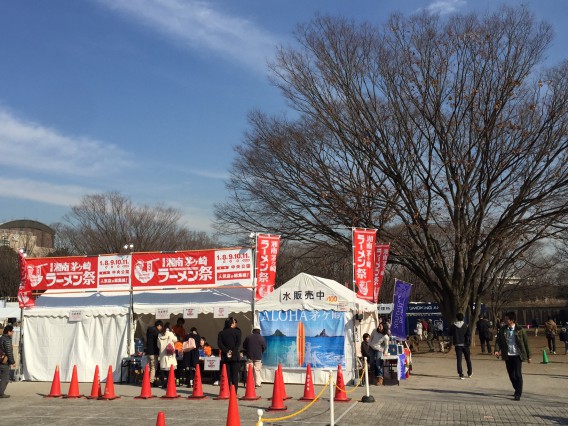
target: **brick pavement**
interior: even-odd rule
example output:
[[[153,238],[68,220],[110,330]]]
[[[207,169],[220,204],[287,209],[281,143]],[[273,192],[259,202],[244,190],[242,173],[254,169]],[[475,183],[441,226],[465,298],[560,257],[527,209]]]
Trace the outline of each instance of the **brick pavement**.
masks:
[[[391,380],[382,387],[371,386],[371,393],[377,402],[368,404],[359,402],[364,394],[362,387],[350,392],[351,402],[335,404],[335,420],[338,425],[372,425],[376,424],[401,425],[488,425],[492,424],[529,425],[568,425],[568,355],[549,356],[549,364],[542,364],[542,348],[545,344],[545,337],[530,338],[534,354],[533,364],[523,364],[524,392],[521,402],[512,401],[512,390],[503,362],[491,356],[478,354],[476,348],[472,348],[474,376],[470,379],[458,380],[454,354],[428,353],[414,354],[414,366],[411,378],[398,386]],[[166,411],[166,425],[183,425],[197,420],[203,425],[224,425],[226,421],[228,402],[211,399],[192,401],[182,398],[175,400],[133,400],[140,392],[140,386],[114,384],[116,393],[123,396],[120,400],[108,401],[46,399],[40,396],[49,392],[50,383],[35,383],[22,382],[9,384],[8,393],[13,396],[9,399],[0,400],[0,405],[6,406],[2,411],[2,423],[9,425],[129,425],[155,425],[158,411]],[[310,424],[316,426],[329,424],[329,394],[327,389],[322,398],[302,414],[289,420],[276,422],[266,421],[265,425]],[[258,394],[263,397],[260,401],[238,402],[242,425],[252,425],[256,423],[258,409],[266,409],[270,404],[272,385],[265,384]],[[303,385],[286,385],[287,394],[295,398],[284,402],[288,407],[287,412],[264,413],[265,418],[274,418],[290,414],[304,408],[307,403],[296,400],[303,394]],[[204,393],[215,397],[218,393],[218,387],[204,384]],[[80,383],[81,392],[90,394],[91,383]],[[190,395],[188,390],[179,388],[178,392],[184,396]],[[164,390],[154,388],[154,395],[164,395]],[[69,386],[62,383],[62,392],[66,392]],[[322,388],[316,385],[316,394]]]

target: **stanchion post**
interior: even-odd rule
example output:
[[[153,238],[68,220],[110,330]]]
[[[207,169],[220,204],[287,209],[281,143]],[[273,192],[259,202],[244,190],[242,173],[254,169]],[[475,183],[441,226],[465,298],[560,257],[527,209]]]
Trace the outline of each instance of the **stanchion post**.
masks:
[[[369,381],[368,368],[367,359],[368,358],[364,357],[364,371],[365,381],[366,393],[367,394],[362,397],[361,402],[366,403],[371,403],[375,402],[375,401],[374,397],[370,395],[369,388]]]
[[[330,391],[330,426],[335,426],[334,411],[334,397],[335,385],[333,377],[333,371],[329,370],[330,379],[330,383],[329,387]]]
[[[264,413],[265,412],[261,409],[258,409],[257,412],[258,417],[258,421],[256,425],[257,426],[263,426],[262,417],[262,416]]]

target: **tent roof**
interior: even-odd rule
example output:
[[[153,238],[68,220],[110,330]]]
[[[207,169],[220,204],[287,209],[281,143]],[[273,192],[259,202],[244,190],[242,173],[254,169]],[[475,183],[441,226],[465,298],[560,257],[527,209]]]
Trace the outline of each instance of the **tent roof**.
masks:
[[[37,297],[34,308],[28,308],[24,310],[24,316],[67,317],[71,310],[83,310],[85,314],[94,316],[119,315],[126,315],[130,301],[128,292],[114,293],[110,295],[98,292],[94,293],[80,293],[68,294],[46,293]]]
[[[297,309],[312,310],[338,310],[340,304],[346,304],[350,310],[356,310],[364,312],[377,312],[377,305],[361,299],[357,298],[355,293],[351,290],[334,280],[318,277],[304,273],[301,273],[296,276],[282,285],[269,295],[265,296],[256,306],[256,310],[293,310]],[[301,298],[295,298],[295,292],[300,292]]]
[[[2,320],[8,318],[15,318],[19,319],[21,311],[19,307],[17,306],[7,306],[9,307],[4,307],[0,308],[0,320]]]
[[[252,290],[249,288],[245,288],[239,285],[233,284],[227,286],[194,290],[182,290],[153,292],[149,291],[141,293],[134,293],[134,312],[138,314],[154,314],[157,307],[164,308],[169,308],[171,314],[182,314],[185,307],[191,306],[196,307],[199,313],[213,313],[216,306],[223,306],[228,308],[231,313],[251,312]]]

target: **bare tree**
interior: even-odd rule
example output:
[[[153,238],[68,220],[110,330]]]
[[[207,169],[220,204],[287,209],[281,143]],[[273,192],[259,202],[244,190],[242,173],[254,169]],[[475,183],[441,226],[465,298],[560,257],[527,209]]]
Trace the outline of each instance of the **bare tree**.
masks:
[[[295,120],[251,114],[251,130],[238,150],[229,184],[230,200],[217,208],[218,226],[235,233],[239,229],[259,229],[282,234],[286,239],[312,241],[327,247],[341,245],[350,252],[350,226],[377,228],[381,239],[392,242],[392,260],[408,269],[428,287],[448,319],[472,306],[479,307],[481,298],[502,279],[512,265],[534,244],[554,236],[565,227],[568,210],[568,62],[537,74],[553,35],[549,25],[537,21],[525,7],[506,7],[491,15],[458,15],[445,19],[426,13],[407,17],[394,15],[382,29],[323,16],[299,28],[296,34],[300,48],[281,48],[272,67],[274,81],[298,116]]]
[[[0,246],[0,297],[12,297],[17,295],[20,281],[19,268],[19,262],[18,253],[8,246]]]
[[[126,197],[116,192],[85,196],[77,206],[72,207],[71,212],[64,217],[64,224],[53,225],[57,236],[57,251],[62,253],[75,254],[95,254],[124,252],[124,244],[132,244],[135,251],[185,250],[192,249],[214,248],[218,243],[204,232],[190,231],[180,224],[181,213],[173,208],[142,206],[135,205]]]

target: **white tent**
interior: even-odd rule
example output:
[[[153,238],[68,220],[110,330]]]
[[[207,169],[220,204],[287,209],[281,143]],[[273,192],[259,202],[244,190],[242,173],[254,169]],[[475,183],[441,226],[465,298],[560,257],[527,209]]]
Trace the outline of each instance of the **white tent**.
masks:
[[[77,366],[79,382],[92,382],[95,366],[99,365],[102,380],[106,379],[108,366],[112,366],[114,381],[120,379],[120,366],[122,358],[127,356],[127,345],[129,302],[129,294],[104,295],[100,293],[79,293],[71,295],[45,294],[37,298],[35,307],[24,310],[23,334],[24,354],[24,380],[39,381],[52,381],[56,365],[60,365],[60,377],[62,381],[71,381],[73,365]]]
[[[194,307],[198,314],[198,318],[186,320],[185,329],[196,326],[200,334],[208,338],[213,349],[217,347],[217,334],[223,327],[225,318],[214,318],[215,307],[223,307],[227,316],[232,315],[236,317],[244,335],[249,332],[252,324],[251,311],[252,290],[235,284],[221,287],[190,290],[169,290],[133,292],[133,317],[138,319],[129,332],[130,304],[130,292],[104,293],[81,293],[67,294],[47,293],[37,298],[35,307],[24,310],[24,380],[39,381],[52,381],[56,364],[60,366],[60,377],[62,381],[70,381],[73,365],[77,365],[79,382],[92,382],[95,365],[100,365],[101,379],[105,380],[108,367],[112,365],[114,381],[120,380],[121,360],[134,352],[133,340],[128,341],[134,334],[144,340],[147,326],[154,323],[157,308],[167,309],[173,326],[177,317],[182,317],[186,307]]]
[[[344,313],[338,317],[343,319],[343,328],[342,332],[344,337],[343,358],[339,359],[339,363],[344,360],[343,376],[346,383],[357,376],[357,361],[356,356],[360,355],[361,335],[366,332],[370,333],[376,327],[378,319],[377,310],[377,305],[357,298],[354,292],[336,281],[301,273],[287,282],[256,304],[256,322],[263,326],[263,320],[269,316],[277,322],[279,317],[290,318],[286,311],[298,312],[303,311],[322,311]],[[283,367],[284,381],[288,383],[305,383],[305,367]],[[327,382],[329,368],[312,368],[314,383],[322,384]],[[274,378],[274,367],[268,366],[263,362],[262,376],[263,381],[272,382]],[[288,353],[281,353],[282,359],[291,355],[295,360],[298,355],[297,343],[292,337],[293,343],[288,346]],[[260,331],[269,341],[270,337],[265,329]],[[319,335],[307,337],[326,337],[325,329]],[[305,363],[313,364],[309,359],[307,348]],[[298,322],[293,320],[288,322],[294,324]]]
[[[135,293],[133,306],[135,315],[137,319],[136,337],[145,339],[147,326],[154,324],[156,308],[168,309],[170,316],[169,320],[172,326],[176,323],[177,318],[183,317],[185,308],[194,307],[199,317],[186,319],[184,326],[187,333],[191,327],[196,327],[200,335],[205,337],[213,348],[217,348],[217,333],[223,329],[225,318],[229,316],[235,317],[244,335],[251,331],[252,318],[251,313],[252,290],[235,284],[220,287],[191,290],[185,290],[150,292]],[[220,307],[224,308],[226,316],[215,319],[215,310]]]

